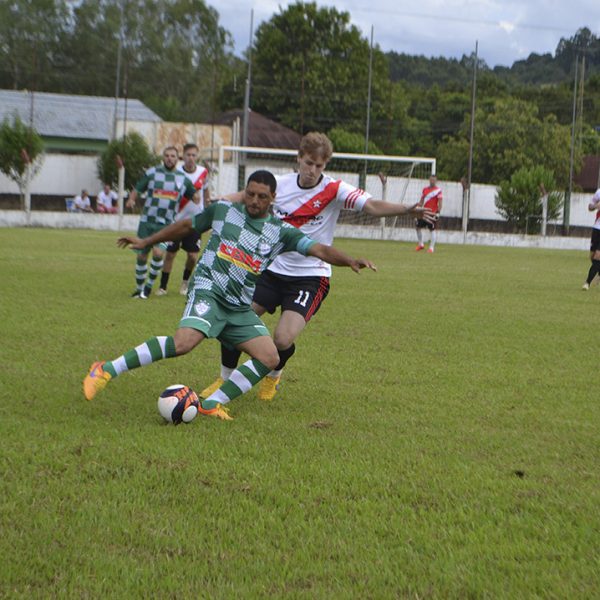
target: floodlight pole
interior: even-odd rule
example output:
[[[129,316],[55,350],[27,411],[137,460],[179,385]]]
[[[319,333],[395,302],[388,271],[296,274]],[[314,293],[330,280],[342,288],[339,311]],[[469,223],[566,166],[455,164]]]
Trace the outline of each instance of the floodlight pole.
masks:
[[[248,146],[248,131],[250,115],[250,93],[252,70],[252,53],[253,31],[253,9],[251,9],[250,24],[250,36],[248,50],[248,67],[245,91],[244,103],[244,107],[242,141],[242,146]]]
[[[563,214],[563,234],[567,236],[569,232],[570,212],[570,208],[572,189],[574,165],[575,134],[576,124],[576,118],[577,108],[576,104],[577,100],[577,88],[578,70],[579,54],[576,55],[573,92],[572,115],[571,144],[570,153],[569,177],[567,197],[565,199]]]
[[[250,22],[250,35],[248,49],[248,67],[245,90],[243,115],[242,134],[242,146],[248,147],[248,134],[250,115],[250,94],[252,70],[252,54],[253,32],[253,9],[251,9]],[[238,153],[238,189],[244,189],[246,175],[245,173],[246,155],[245,153],[240,156]]]
[[[372,72],[373,50],[374,27],[373,24],[371,28],[369,61],[368,80],[367,110],[366,119],[365,145],[364,152],[366,156],[369,152],[368,151],[370,128],[370,116],[372,92]],[[364,177],[365,181],[364,186],[366,189],[367,162],[365,159],[364,170]]]
[[[468,169],[467,173],[466,192],[463,198],[463,217],[462,221],[463,237],[463,243],[466,242],[466,238],[468,227],[468,222],[470,209],[471,193],[472,166],[473,156],[474,132],[476,97],[476,84],[478,57],[478,41],[476,41],[475,49],[473,73],[472,94],[470,131],[469,146]]]
[[[117,138],[118,103],[120,84],[121,63],[122,57],[123,35],[123,5],[121,1],[119,4],[120,16],[117,58],[115,91],[114,119],[113,120],[113,141]]]

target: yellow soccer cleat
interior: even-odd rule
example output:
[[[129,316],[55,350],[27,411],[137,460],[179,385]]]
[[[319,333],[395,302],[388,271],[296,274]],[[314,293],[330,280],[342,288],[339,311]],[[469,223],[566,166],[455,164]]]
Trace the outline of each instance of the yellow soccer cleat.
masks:
[[[260,400],[267,401],[271,401],[275,396],[278,390],[281,377],[272,377],[268,375],[261,380],[258,395]]]
[[[212,409],[204,409],[200,403],[198,409],[198,414],[206,416],[216,417],[222,420],[229,421],[234,419],[228,414],[230,410],[226,408],[221,404],[217,404],[217,406]]]
[[[212,394],[223,385],[224,381],[220,376],[215,381],[199,393],[199,396],[204,399],[208,398]]]
[[[111,378],[111,375],[103,370],[104,361],[92,363],[88,374],[83,381],[83,389],[85,397],[88,401],[92,400],[96,394],[104,389]]]

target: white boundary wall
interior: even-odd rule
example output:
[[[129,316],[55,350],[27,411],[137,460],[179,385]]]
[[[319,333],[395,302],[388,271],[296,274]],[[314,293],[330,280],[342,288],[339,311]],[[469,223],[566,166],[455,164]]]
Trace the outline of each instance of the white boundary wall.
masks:
[[[45,154],[41,168],[31,183],[30,193],[36,195],[52,195],[72,197],[80,193],[81,189],[87,189],[90,196],[96,196],[102,186],[96,171],[97,157],[88,155]],[[496,186],[473,184],[471,193],[470,218],[486,220],[503,220],[498,213],[495,204]],[[462,185],[456,182],[438,181],[444,195],[443,216],[462,218]],[[570,224],[574,226],[592,227],[593,215],[586,209],[593,194],[573,193],[571,199]],[[404,202],[408,203],[419,199],[422,188],[427,184],[427,180],[411,179],[409,184]],[[231,162],[223,162],[222,172],[217,175],[218,183],[228,181],[237,181],[237,165]],[[0,193],[19,194],[18,186],[11,180],[0,172]],[[380,197],[381,184],[377,176],[367,176],[367,187],[373,191],[375,197]],[[358,174],[330,173],[339,176],[350,183],[358,185]],[[247,164],[247,170],[269,167],[264,161]],[[220,193],[228,193],[236,190],[222,189]],[[388,197],[388,201],[394,201],[394,197]]]
[[[40,169],[32,181],[30,187],[30,194],[54,195],[72,197],[79,194],[85,188],[91,196],[96,196],[102,188],[102,182],[98,179],[96,167],[97,163],[97,156],[91,155],[49,154],[43,154],[43,161]],[[19,194],[18,186],[10,179],[0,172],[0,193]]]
[[[110,215],[40,211],[27,212],[15,210],[0,210],[0,228],[15,227],[42,227],[136,232],[140,215]],[[589,238],[559,237],[550,237],[489,233],[469,232],[465,238],[461,232],[440,230],[438,240],[439,244],[461,244],[495,246],[589,250]],[[381,227],[348,225],[337,225],[335,236],[346,238],[415,242],[415,233],[413,228],[402,228],[386,229],[383,235]]]

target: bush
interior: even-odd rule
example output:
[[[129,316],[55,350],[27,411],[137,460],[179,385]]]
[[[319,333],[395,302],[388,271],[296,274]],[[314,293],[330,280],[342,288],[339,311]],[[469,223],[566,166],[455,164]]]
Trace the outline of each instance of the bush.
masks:
[[[522,168],[515,172],[509,181],[502,181],[496,194],[495,203],[499,213],[503,217],[510,223],[514,225],[518,232],[539,233],[542,220],[542,193],[540,188],[542,184],[548,193],[548,199],[547,220],[556,220],[560,215],[564,200],[563,193],[556,191],[556,182],[553,173],[541,166],[530,168]]]
[[[17,115],[12,124],[6,118],[0,127],[0,171],[17,183],[21,191],[26,183],[27,176],[31,178],[39,165],[39,161],[35,161],[41,155],[43,148],[43,141],[37,132],[23,123]],[[27,171],[27,164],[31,165],[29,173]]]
[[[97,168],[98,175],[101,181],[108,183],[112,186],[116,186],[118,182],[118,167],[119,156],[125,167],[125,189],[130,190],[143,175],[145,170],[160,160],[150,149],[143,137],[137,133],[133,132],[120,139],[111,141],[106,149],[98,159]]]

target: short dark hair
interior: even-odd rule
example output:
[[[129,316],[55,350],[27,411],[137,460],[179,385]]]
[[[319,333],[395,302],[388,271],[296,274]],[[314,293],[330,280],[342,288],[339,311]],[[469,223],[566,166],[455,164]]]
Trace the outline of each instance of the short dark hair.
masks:
[[[252,173],[248,178],[247,184],[253,181],[260,184],[268,185],[272,194],[275,194],[276,190],[277,184],[276,180],[274,176],[270,171],[264,170],[259,170]]]
[[[188,149],[194,148],[199,151],[199,147],[194,143],[187,143],[183,146],[183,150],[184,154]]]

